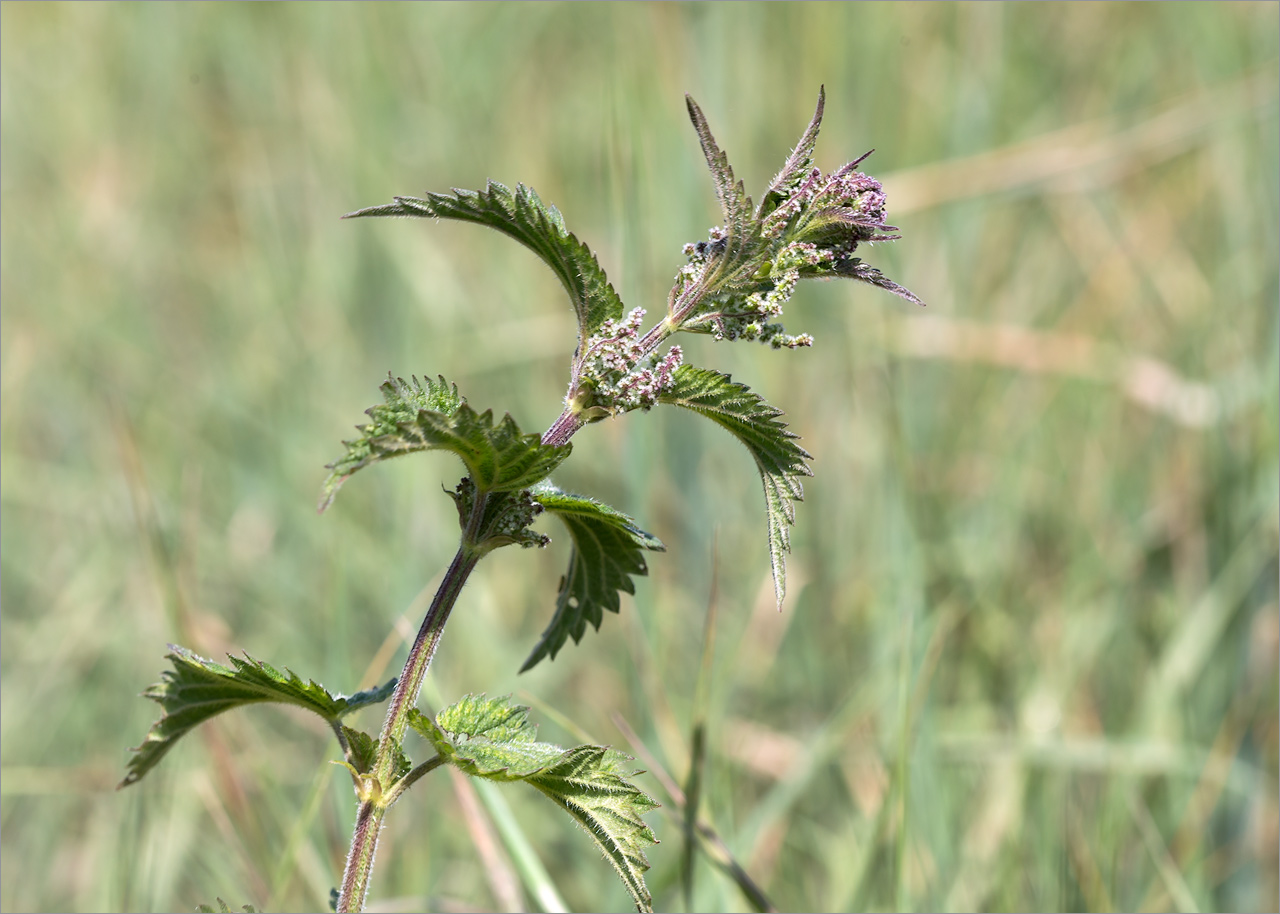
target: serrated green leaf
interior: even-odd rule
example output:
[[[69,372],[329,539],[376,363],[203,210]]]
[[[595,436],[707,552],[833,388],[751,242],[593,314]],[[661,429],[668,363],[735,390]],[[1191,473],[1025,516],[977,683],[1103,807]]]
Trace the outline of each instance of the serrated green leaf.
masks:
[[[524,489],[546,477],[572,450],[569,444],[558,447],[544,446],[538,433],[523,434],[509,414],[496,424],[491,409],[478,414],[442,378],[423,387],[414,379],[412,386],[401,379],[392,379],[381,386],[386,403],[366,411],[374,421],[358,428],[361,438],[345,443],[349,453],[329,466],[332,472],[324,485],[319,510],[325,510],[342,484],[354,472],[373,463],[411,453],[435,450],[448,450],[461,457],[473,481],[482,492]]]
[[[468,695],[455,705],[441,712],[436,722],[416,711],[411,713],[410,725],[430,741],[438,752],[468,775],[503,782],[524,780],[554,763],[565,752],[560,746],[536,741],[536,728],[527,722],[528,708],[508,705],[509,698],[489,700],[481,696]]]
[[[348,214],[345,218],[377,216],[403,216],[447,218],[489,226],[529,247],[552,268],[569,294],[579,324],[579,345],[596,331],[605,320],[622,318],[622,303],[598,261],[587,246],[566,229],[562,215],[555,206],[544,204],[531,188],[519,183],[514,192],[502,184],[490,181],[483,191],[455,189],[452,195],[430,193],[424,198],[397,196],[391,204],[371,207]]]
[[[570,454],[572,444],[555,447],[542,445],[540,434],[523,434],[508,413],[495,427],[492,410],[479,414],[464,403],[452,417],[425,409],[419,412],[415,421],[402,423],[397,432],[378,439],[373,445],[388,455],[435,449],[450,450],[462,459],[479,491],[508,491],[526,488],[543,479]]]
[[[443,710],[436,716],[436,724],[456,737],[482,738],[498,742],[531,742],[536,740],[537,727],[528,720],[529,707],[510,704],[510,695],[490,700],[483,695],[469,694]]]
[[[803,500],[802,476],[812,476],[808,462],[813,457],[795,442],[799,439],[778,418],[784,414],[731,377],[713,370],[684,365],[674,372],[671,386],[659,396],[659,402],[680,406],[705,416],[730,431],[750,452],[761,475],[766,501],[769,545],[777,603],[781,607],[785,593],[785,554],[790,551],[789,528],[794,522],[794,501]]]
[[[375,444],[384,437],[396,434],[402,424],[414,421],[422,409],[452,417],[466,401],[457,391],[456,385],[451,385],[441,376],[435,381],[428,378],[421,382],[415,377],[410,381],[390,376],[380,387],[385,402],[369,408],[366,412],[372,422],[356,428],[362,435],[353,441],[346,441],[347,455],[329,465],[332,472],[324,484],[318,510],[322,512],[330,506],[338,490],[353,473],[372,463],[396,454],[382,454]]]
[[[432,743],[439,754],[470,775],[498,781],[529,783],[567,812],[591,837],[617,871],[640,911],[651,911],[652,903],[642,875],[650,867],[642,848],[658,841],[640,816],[660,805],[627,780],[639,772],[628,768],[629,757],[603,746],[581,746],[567,750],[536,740],[536,729],[528,720],[528,708],[510,705],[510,696],[493,699],[470,695],[443,711],[433,720],[417,711],[410,714],[410,724]]]
[[[628,757],[605,747],[580,746],[565,753],[557,763],[525,780],[563,809],[588,833],[618,873],[639,911],[652,912],[652,901],[642,875],[650,867],[642,848],[659,842],[641,816],[657,807],[659,803],[625,780],[636,773],[620,766]]]
[[[401,743],[397,741],[393,741],[394,763],[392,771],[391,780],[393,784],[406,776],[413,769],[413,764],[404,751]]]
[[[554,514],[565,524],[573,541],[568,570],[562,580],[553,618],[520,672],[529,670],[545,657],[554,658],[569,636],[579,643],[589,621],[598,631],[605,610],[616,613],[620,611],[619,592],[635,593],[632,575],[646,575],[648,570],[642,551],[665,551],[663,544],[654,536],[638,528],[630,517],[593,499],[564,492],[545,482],[530,492],[544,509]]]
[[[462,459],[472,479],[481,491],[507,491],[525,488],[544,478],[569,455],[572,446],[551,447],[542,445],[538,433],[523,434],[508,414],[495,426],[492,410],[477,413],[464,402],[452,415],[426,409],[420,410],[413,419],[400,422],[394,431],[369,438],[368,443],[375,460],[414,452],[430,450],[450,450]]]
[[[688,113],[698,135],[701,146],[715,185],[717,198],[720,203],[729,239],[728,249],[732,251],[736,242],[744,242],[751,233],[751,200],[746,195],[742,181],[735,182],[734,175],[726,155],[717,145],[702,110],[690,96],[686,95]]]
[[[813,167],[813,154],[820,128],[825,104],[825,87],[821,86],[815,112],[810,123],[782,168],[772,181],[762,197],[756,219],[763,218],[788,196],[790,188],[803,178]]]
[[[134,784],[156,765],[178,739],[196,726],[225,711],[250,704],[269,702],[291,704],[315,712],[332,725],[345,715],[359,708],[386,700],[394,688],[394,680],[377,689],[364,691],[349,697],[333,694],[313,681],[304,681],[287,668],[283,673],[246,655],[245,659],[230,657],[231,667],[224,666],[176,645],[170,645],[169,659],[174,670],[162,673],[162,681],[148,688],[142,695],[161,704],[164,714],[153,726],[129,763],[127,775],[118,787]]]
[[[367,733],[343,725],[341,729],[347,741],[348,749],[346,760],[359,774],[366,774],[370,772],[375,761],[378,745],[376,740]]]

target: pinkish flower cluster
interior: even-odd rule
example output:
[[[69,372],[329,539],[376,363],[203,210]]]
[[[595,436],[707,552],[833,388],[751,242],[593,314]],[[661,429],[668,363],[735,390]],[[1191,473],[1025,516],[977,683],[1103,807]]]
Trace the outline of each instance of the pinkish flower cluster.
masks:
[[[720,288],[705,299],[706,304],[682,323],[682,329],[713,334],[716,340],[757,340],[781,349],[812,346],[813,338],[807,334],[790,336],[777,321],[801,278],[848,277],[878,285],[917,303],[915,296],[886,280],[853,255],[861,243],[896,240],[895,227],[886,224],[886,197],[879,181],[856,170],[864,156],[825,176],[816,166],[801,173],[775,191],[782,198],[772,210],[765,207],[752,244],[735,248],[746,253],[743,260],[715,275],[722,278]],[[703,278],[727,249],[727,230],[718,227],[710,230],[708,240],[684,245],[689,262],[678,274],[676,290],[679,294]]]
[[[810,334],[789,335],[782,325],[773,321],[780,316],[803,275],[812,275],[824,267],[828,270],[839,254],[812,242],[794,241],[783,246],[762,270],[762,279],[752,284],[753,291],[731,295],[721,300],[717,308],[708,310],[686,325],[686,329],[711,333],[716,341],[741,339],[766,343],[775,348],[800,348],[812,346],[813,338]],[[705,269],[706,255],[697,245],[685,245],[685,251],[693,260],[685,269],[695,271]]]
[[[627,411],[638,408],[647,409],[653,406],[661,394],[671,386],[673,374],[683,361],[682,349],[677,345],[673,345],[656,365],[651,365],[633,370],[613,385],[611,398],[616,409]]]
[[[639,332],[645,312],[644,308],[635,308],[620,321],[610,320],[604,322],[597,333],[588,340],[581,374],[595,381],[595,403],[616,413],[640,408],[647,409],[654,405],[661,393],[670,387],[674,371],[682,362],[683,356],[679,346],[672,346],[660,360],[654,355],[645,356],[641,348]]]
[[[844,226],[844,232],[833,233],[846,237],[825,239],[849,249],[840,252],[848,256],[859,241],[895,240],[887,236],[878,236],[879,231],[895,229],[885,224],[887,199],[879,181],[854,169],[865,156],[825,177],[816,166],[797,184],[788,197],[766,216],[761,225],[761,235],[767,239],[778,238],[785,233],[792,238],[805,238],[812,228],[822,229],[832,225]]]
[[[594,360],[601,371],[587,371],[588,375],[599,377],[609,373],[626,372],[632,367],[640,356],[639,333],[646,311],[642,308],[635,308],[621,320],[607,320],[602,323],[599,331],[589,339],[584,364],[590,366]]]

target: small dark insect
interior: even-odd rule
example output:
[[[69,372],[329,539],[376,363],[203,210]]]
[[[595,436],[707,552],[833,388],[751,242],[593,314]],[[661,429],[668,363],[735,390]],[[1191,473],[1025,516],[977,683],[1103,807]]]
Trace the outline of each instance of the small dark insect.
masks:
[[[699,241],[694,246],[696,254],[700,257],[712,256],[722,254],[726,250],[727,244],[727,236],[711,241]]]

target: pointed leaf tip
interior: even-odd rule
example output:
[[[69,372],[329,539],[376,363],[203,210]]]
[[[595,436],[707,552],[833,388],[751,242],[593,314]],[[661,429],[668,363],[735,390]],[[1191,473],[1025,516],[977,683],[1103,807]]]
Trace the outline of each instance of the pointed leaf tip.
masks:
[[[733,249],[746,244],[753,232],[751,221],[751,203],[741,182],[736,182],[726,154],[718,146],[703,112],[691,96],[686,95],[687,108],[715,185],[716,193],[722,209],[725,230],[729,238],[729,248]]]
[[[531,188],[519,183],[514,191],[500,183],[491,180],[482,191],[454,189],[452,194],[428,193],[425,197],[395,196],[392,203],[360,209],[343,217],[400,216],[447,218],[487,226],[503,233],[529,248],[551,268],[566,289],[578,320],[580,343],[592,335],[605,320],[622,318],[622,303],[599,262],[588,246],[567,230],[563,217],[556,207],[545,204]]]
[[[809,124],[781,169],[771,182],[766,192],[762,196],[756,218],[761,218],[774,210],[806,175],[813,166],[813,155],[820,129],[825,108],[825,87],[821,85],[814,113]]]
[[[489,699],[482,695],[469,695],[431,719],[415,710],[410,716],[411,726],[432,743],[441,756],[470,776],[505,782],[523,782],[532,786],[566,812],[583,828],[611,863],[641,911],[652,911],[652,901],[642,875],[649,867],[644,848],[658,841],[641,816],[660,805],[630,781],[639,772],[629,767],[630,757],[605,746],[582,745],[567,750],[536,740],[536,728],[528,720],[528,708],[510,705],[510,696]]]
[[[243,659],[229,656],[230,666],[225,666],[177,645],[169,645],[172,670],[162,673],[162,681],[147,688],[143,695],[161,705],[164,714],[153,726],[129,763],[126,776],[118,787],[134,784],[157,765],[177,740],[198,725],[227,710],[250,704],[269,702],[291,704],[314,712],[332,725],[357,708],[385,701],[394,689],[394,680],[384,686],[347,696],[331,693],[313,680],[304,680],[287,668],[281,671],[246,654]]]
[[[789,528],[794,522],[794,502],[803,500],[802,477],[813,475],[808,463],[813,457],[797,443],[798,439],[780,419],[782,411],[770,405],[746,386],[733,381],[731,377],[713,370],[684,365],[673,374],[673,386],[659,398],[660,402],[680,406],[707,417],[733,434],[750,452],[761,475],[766,500],[769,547],[777,604],[781,607],[785,594],[786,577],[785,556],[790,550]]]

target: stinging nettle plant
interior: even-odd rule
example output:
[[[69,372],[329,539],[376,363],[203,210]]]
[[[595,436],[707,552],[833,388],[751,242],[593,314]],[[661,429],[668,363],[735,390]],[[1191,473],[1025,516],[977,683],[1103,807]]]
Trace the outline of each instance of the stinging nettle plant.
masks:
[[[484,190],[400,198],[343,217],[428,217],[477,223],[505,233],[535,251],[561,279],[577,316],[578,332],[562,414],[542,435],[523,433],[511,416],[476,411],[447,381],[389,378],[381,387],[384,403],[374,406],[324,483],[319,509],[325,511],[348,478],[368,465],[415,452],[445,450],[460,456],[467,473],[452,492],[462,537],[399,675],[382,687],[344,696],[247,656],[224,666],[172,645],[163,681],[143,692],[165,711],[131,759],[121,788],[142,779],[186,731],[226,710],[263,701],[290,704],[318,713],[334,731],[359,802],[352,841],[336,902],[337,912],[360,911],[365,903],[382,821],[390,808],[423,774],[450,764],[471,777],[530,784],[578,822],[617,871],[640,912],[653,909],[643,875],[649,866],[643,849],[657,840],[641,816],[659,805],[633,784],[629,757],[604,746],[561,747],[538,741],[526,707],[471,694],[432,717],[416,709],[420,689],[455,601],[477,562],[503,545],[546,546],[550,539],[530,526],[541,513],[552,513],[564,524],[573,545],[550,622],[522,667],[526,671],[602,622],[604,611],[619,612],[619,593],[634,593],[633,576],[648,574],[644,553],[665,547],[626,515],[589,497],[561,491],[547,478],[572,452],[571,438],[588,423],[665,403],[685,408],[718,423],[746,447],[760,471],[765,495],[769,552],[778,606],[784,601],[790,528],[811,458],[782,420],[782,412],[725,373],[685,364],[679,345],[663,346],[678,332],[709,334],[717,340],[753,340],[788,349],[811,346],[811,336],[788,334],[778,319],[800,280],[847,277],[879,287],[919,305],[916,296],[855,256],[860,246],[900,238],[887,222],[882,184],[857,170],[865,155],[828,174],[813,166],[813,153],[825,104],[821,90],[813,119],[782,168],[754,206],[715,141],[699,106],[685,98],[714,182],[724,221],[703,241],[688,244],[662,319],[645,331],[642,307],[627,312],[590,249],[566,229],[561,213],[528,188],[490,182]],[[378,738],[343,724],[348,713],[387,701],[385,722]],[[415,765],[403,743],[412,728],[436,754]]]

